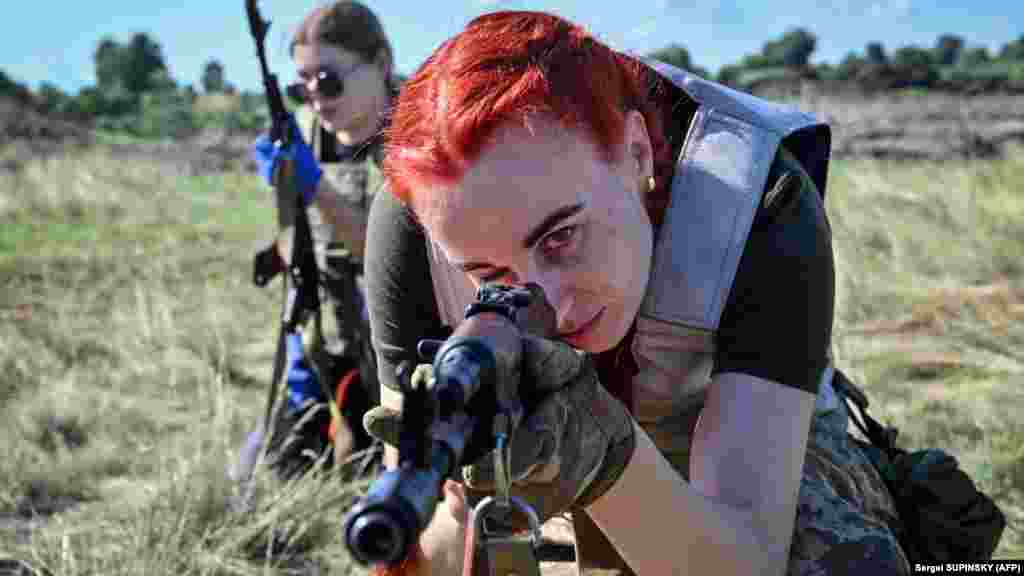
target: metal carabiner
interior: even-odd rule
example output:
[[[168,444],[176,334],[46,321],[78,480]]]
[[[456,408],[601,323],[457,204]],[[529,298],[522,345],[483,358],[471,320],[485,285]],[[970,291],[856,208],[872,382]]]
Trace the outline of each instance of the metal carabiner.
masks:
[[[541,576],[538,557],[536,552],[541,540],[541,532],[539,518],[534,509],[519,497],[509,495],[508,504],[502,504],[496,497],[486,497],[473,508],[471,525],[467,531],[465,558],[463,570],[464,576]],[[501,534],[488,531],[486,520],[494,513],[500,511],[506,515],[511,508],[527,516],[529,527],[528,534],[505,533]]]

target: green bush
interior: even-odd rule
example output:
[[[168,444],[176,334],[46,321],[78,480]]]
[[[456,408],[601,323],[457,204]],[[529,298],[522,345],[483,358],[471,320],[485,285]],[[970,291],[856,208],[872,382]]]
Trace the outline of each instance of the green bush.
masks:
[[[147,138],[178,138],[187,136],[195,132],[198,127],[191,102],[187,95],[177,90],[166,90],[158,92],[143,94],[140,100],[139,112],[135,120],[134,134]]]
[[[33,96],[31,92],[26,86],[7,75],[4,71],[0,70],[0,96],[8,97],[25,104],[33,102]]]

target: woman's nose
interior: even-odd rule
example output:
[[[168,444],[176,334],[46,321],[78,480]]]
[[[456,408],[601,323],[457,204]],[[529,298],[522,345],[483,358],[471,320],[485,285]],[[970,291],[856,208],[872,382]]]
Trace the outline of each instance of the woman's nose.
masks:
[[[562,279],[560,275],[555,273],[541,274],[534,273],[529,275],[529,278],[523,279],[522,284],[533,284],[539,287],[548,303],[555,311],[560,320],[569,309],[571,303],[564,301],[568,295],[568,291],[562,286]]]

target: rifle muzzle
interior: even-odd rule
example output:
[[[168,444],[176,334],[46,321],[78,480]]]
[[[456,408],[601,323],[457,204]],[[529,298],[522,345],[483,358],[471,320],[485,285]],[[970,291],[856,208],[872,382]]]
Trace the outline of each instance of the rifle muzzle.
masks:
[[[432,517],[440,497],[442,483],[441,474],[433,469],[418,469],[408,465],[385,473],[372,485],[370,492],[348,513],[344,528],[346,546],[355,559],[365,565],[396,565],[409,556],[420,535]]]

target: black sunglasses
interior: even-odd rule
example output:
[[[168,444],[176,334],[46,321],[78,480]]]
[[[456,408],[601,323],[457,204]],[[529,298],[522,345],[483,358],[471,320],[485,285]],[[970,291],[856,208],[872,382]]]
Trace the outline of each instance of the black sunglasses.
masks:
[[[327,68],[319,70],[315,75],[314,91],[325,99],[336,99],[344,94],[345,78],[362,66],[364,63],[357,63],[341,74]],[[288,85],[286,90],[289,97],[298,102],[307,103],[312,96],[311,92],[307,87],[309,81],[298,80]]]

